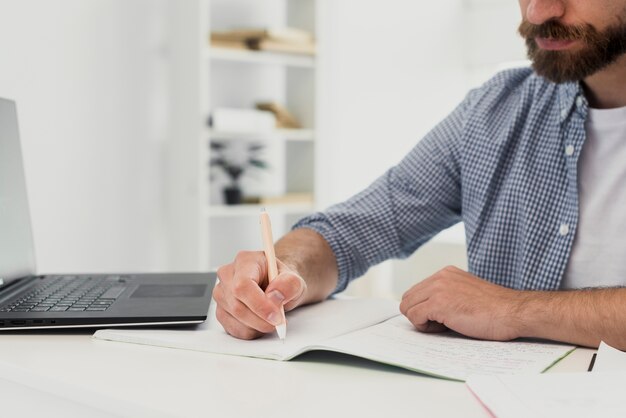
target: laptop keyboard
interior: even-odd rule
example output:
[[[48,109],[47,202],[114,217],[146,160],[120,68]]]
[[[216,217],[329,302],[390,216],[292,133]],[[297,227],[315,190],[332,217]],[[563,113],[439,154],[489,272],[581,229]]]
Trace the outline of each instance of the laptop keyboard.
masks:
[[[127,287],[126,278],[122,276],[89,277],[85,276],[52,276],[41,281],[25,295],[0,307],[0,312],[57,312],[106,311],[124,291]]]

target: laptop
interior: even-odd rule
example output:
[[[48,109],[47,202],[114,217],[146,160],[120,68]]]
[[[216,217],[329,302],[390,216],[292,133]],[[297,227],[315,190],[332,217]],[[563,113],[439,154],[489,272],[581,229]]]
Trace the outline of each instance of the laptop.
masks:
[[[12,101],[0,98],[0,331],[61,328],[94,328],[128,326],[150,326],[199,324],[206,320],[212,293],[216,278],[215,273],[127,274],[39,274],[36,269],[34,247],[17,119],[16,104]]]

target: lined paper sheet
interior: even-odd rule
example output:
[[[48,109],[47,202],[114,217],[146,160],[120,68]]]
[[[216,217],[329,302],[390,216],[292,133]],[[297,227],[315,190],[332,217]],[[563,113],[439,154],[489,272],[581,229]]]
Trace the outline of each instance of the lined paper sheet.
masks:
[[[499,342],[470,339],[454,333],[425,334],[416,331],[412,324],[404,316],[399,316],[378,325],[335,338],[326,342],[323,346],[347,353],[358,352],[359,356],[377,361],[391,364],[432,375],[465,381],[470,375],[478,373],[488,375],[495,374],[540,373],[573,350],[574,346],[523,341]]]

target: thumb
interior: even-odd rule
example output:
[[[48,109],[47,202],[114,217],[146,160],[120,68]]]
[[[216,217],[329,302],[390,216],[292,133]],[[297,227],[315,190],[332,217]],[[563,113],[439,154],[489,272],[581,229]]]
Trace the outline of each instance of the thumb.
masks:
[[[306,289],[306,283],[300,276],[292,271],[281,272],[265,289],[265,294],[270,301],[277,306],[284,306],[287,311],[299,306],[304,296]]]

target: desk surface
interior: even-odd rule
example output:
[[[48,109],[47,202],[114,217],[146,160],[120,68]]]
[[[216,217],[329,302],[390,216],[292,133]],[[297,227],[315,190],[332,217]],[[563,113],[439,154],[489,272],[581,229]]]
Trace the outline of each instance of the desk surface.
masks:
[[[210,416],[221,417],[349,417],[414,416],[419,410],[419,416],[438,417],[485,417],[489,415],[463,384],[429,377],[361,359],[335,353],[319,352],[309,353],[289,362],[254,359],[95,340],[87,332],[41,333],[0,333],[0,358],[30,371],[89,388],[94,391],[156,409],[175,416],[188,417]],[[586,371],[594,349],[578,349],[552,368],[550,372]]]

